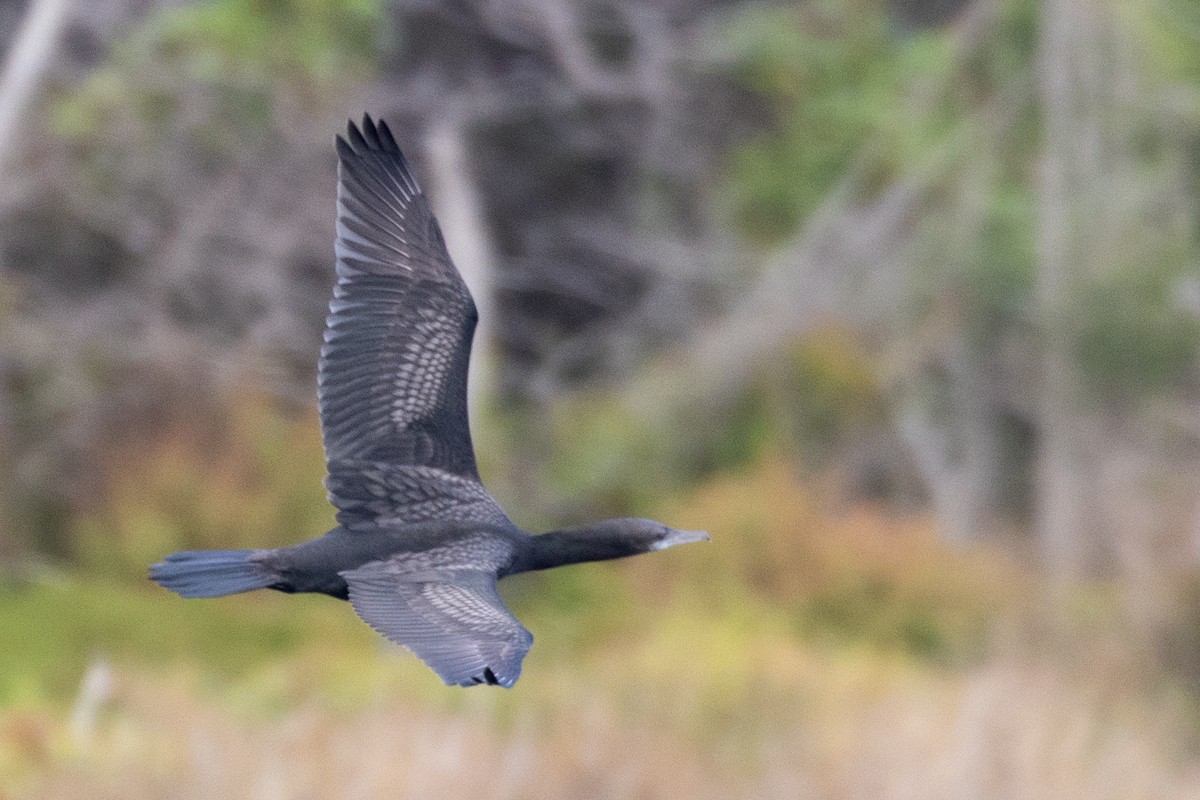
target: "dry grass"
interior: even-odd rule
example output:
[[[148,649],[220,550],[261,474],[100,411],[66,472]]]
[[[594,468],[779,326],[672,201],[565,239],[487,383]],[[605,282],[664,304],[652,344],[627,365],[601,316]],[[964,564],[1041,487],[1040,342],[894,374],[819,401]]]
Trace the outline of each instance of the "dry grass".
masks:
[[[282,714],[245,713],[225,694],[207,692],[190,682],[119,670],[115,690],[94,731],[78,737],[62,719],[48,713],[8,712],[0,717],[1,753],[18,779],[2,796],[14,798],[149,798],[279,800],[326,798],[649,798],[996,799],[1126,800],[1200,797],[1200,765],[1178,740],[1185,727],[1165,701],[1151,701],[1111,676],[1074,677],[1049,665],[1002,658],[960,674],[939,675],[903,666],[858,662],[793,649],[770,657],[764,688],[745,684],[720,723],[697,729],[684,721],[707,718],[706,709],[687,709],[703,695],[685,675],[659,691],[617,683],[624,667],[601,663],[585,684],[562,674],[531,681],[530,694],[475,691],[455,696],[456,708],[434,708],[382,696],[358,709],[338,709],[311,695]],[[629,693],[647,692],[641,707],[629,707]]]

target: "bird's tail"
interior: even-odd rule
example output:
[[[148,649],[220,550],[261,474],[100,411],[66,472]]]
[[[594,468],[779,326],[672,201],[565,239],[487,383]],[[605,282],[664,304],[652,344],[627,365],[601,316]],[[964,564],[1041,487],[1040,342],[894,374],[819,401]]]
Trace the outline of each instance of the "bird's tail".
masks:
[[[149,568],[149,577],[162,586],[186,598],[209,598],[244,592],[269,587],[279,579],[263,562],[250,556],[262,551],[248,550],[198,550],[172,553]]]

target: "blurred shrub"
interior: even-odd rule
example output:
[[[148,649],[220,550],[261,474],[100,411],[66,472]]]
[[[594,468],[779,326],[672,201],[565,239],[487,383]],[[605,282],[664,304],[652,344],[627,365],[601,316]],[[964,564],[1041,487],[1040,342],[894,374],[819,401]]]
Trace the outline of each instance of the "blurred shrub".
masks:
[[[57,128],[64,134],[87,140],[102,132],[117,134],[116,123],[130,116],[163,135],[177,116],[218,120],[197,133],[211,145],[249,129],[264,129],[278,102],[306,104],[334,97],[370,71],[381,40],[382,6],[377,0],[217,0],[210,2],[167,7],[151,15],[116,46],[110,60],[77,90],[62,97],[56,107]]]
[[[780,378],[779,390],[784,400],[783,413],[790,419],[793,437],[806,461],[835,452],[846,439],[881,423],[884,417],[884,398],[874,361],[859,346],[852,331],[838,326],[824,326],[798,338],[784,354],[786,368],[778,371]]]
[[[1200,321],[1193,312],[1173,302],[1174,277],[1168,265],[1160,264],[1150,266],[1140,264],[1135,268],[1120,271],[1087,287],[1081,303],[1077,351],[1080,363],[1092,389],[1099,397],[1118,400],[1140,397],[1190,381],[1200,347]]]
[[[320,487],[326,471],[318,424],[311,414],[289,419],[264,398],[245,396],[237,398],[227,408],[228,416],[218,424],[174,424],[158,437],[125,447],[117,443],[98,466],[108,487],[104,500],[76,521],[77,553],[84,565],[111,574],[143,574],[146,566],[174,549],[260,547],[291,543],[321,534],[333,526],[332,510]]]
[[[698,591],[729,614],[756,613],[753,609],[782,609],[795,634],[896,649],[919,657],[952,658],[975,652],[992,621],[1016,604],[1022,577],[997,557],[949,550],[937,542],[932,522],[863,503],[838,502],[833,478],[800,478],[788,461],[767,445],[735,473],[705,479],[696,487],[674,466],[681,450],[679,431],[652,431],[611,399],[578,397],[556,410],[553,430],[562,432],[547,463],[548,490],[562,505],[540,511],[549,528],[595,514],[642,514],[659,517],[677,527],[709,529],[714,543],[681,551],[670,559],[646,559],[538,576],[508,588],[515,606],[527,611],[568,650],[594,647],[627,624],[637,598]],[[325,466],[317,422],[310,414],[290,418],[265,398],[245,394],[232,400],[222,417],[177,420],[153,438],[110,447],[98,467],[107,488],[103,500],[74,519],[75,551],[83,565],[96,572],[142,578],[146,566],[174,549],[276,546],[319,535],[333,525],[332,512],[320,488]],[[840,338],[817,338],[799,349],[796,378],[817,386],[811,419],[836,428],[837,412],[869,414],[872,383],[844,353]]]
[[[1200,572],[1194,570],[1178,576],[1169,585],[1168,602],[1152,610],[1156,617],[1151,626],[1154,636],[1154,656],[1166,673],[1192,692],[1192,702],[1197,704],[1196,712],[1200,712]]]
[[[673,468],[680,450],[673,440],[677,431],[670,426],[657,428],[616,397],[602,393],[577,394],[553,406],[551,413],[547,459],[542,467],[550,495],[557,495],[564,511],[574,506],[580,512],[606,512],[613,509],[646,509],[681,477]]]
[[[492,442],[505,447],[508,458],[540,450],[529,465],[546,488],[547,504],[570,517],[650,512],[671,497],[719,474],[747,469],[767,457],[784,455],[823,470],[843,467],[834,457],[854,453],[853,442],[878,432],[885,423],[883,395],[872,358],[860,348],[853,333],[840,325],[825,325],[782,345],[778,358],[765,365],[723,403],[714,404],[708,399],[693,406],[672,409],[670,416],[656,417],[637,406],[637,401],[619,393],[591,392],[564,397],[552,406],[549,427],[542,418],[528,423],[540,430],[523,439]],[[564,522],[552,507],[549,516],[538,522],[552,525]],[[511,418],[497,417],[499,426],[520,425]],[[496,456],[494,448],[483,456],[485,461]],[[651,376],[658,365],[648,366]]]
[[[309,81],[317,87],[342,84],[349,74],[360,74],[367,68],[379,42],[378,35],[382,20],[382,3],[378,0],[218,0],[214,2],[178,7],[163,11],[140,36],[147,43],[154,41],[159,52],[178,61],[192,79],[238,83],[270,81]]]
[[[767,449],[786,437],[787,423],[781,415],[779,392],[775,380],[755,380],[718,408],[679,408],[670,417],[658,418],[644,412],[620,394],[600,392],[581,393],[562,399],[551,408],[548,435],[544,436],[540,463],[532,466],[545,486],[550,515],[541,522],[553,526],[575,518],[608,515],[647,514],[671,496],[717,473],[755,463]]]
[[[911,114],[911,105],[898,88],[911,83],[914,75],[931,75],[943,66],[949,52],[945,38],[930,34],[900,39],[889,26],[884,7],[871,4],[808,3],[798,7],[756,8],[740,13],[726,35],[734,55],[734,70],[745,86],[768,102],[776,118],[773,130],[750,141],[736,153],[732,166],[733,213],[744,235],[770,244],[790,234],[845,173],[868,139],[882,131],[888,135],[877,141],[891,154],[887,161],[900,165],[927,146],[952,122],[945,109],[930,104],[923,114]]]
[[[804,11],[780,8],[743,13],[729,34],[738,55],[736,72],[748,88],[773,102],[778,119],[775,130],[747,144],[736,153],[733,164],[734,212],[740,228],[750,237],[769,242],[783,238],[809,212],[842,173],[868,133],[880,105],[864,102],[874,75],[881,73],[888,51],[881,14],[872,13],[820,14],[820,4],[811,4]]]
[[[827,481],[803,481],[784,460],[768,458],[741,475],[717,478],[671,503],[663,515],[675,526],[710,530],[714,542],[697,550],[682,563],[688,585],[698,587],[710,598],[724,597],[736,604],[747,598],[787,609],[797,634],[829,640],[898,650],[920,657],[951,659],[978,655],[993,624],[1020,609],[1024,589],[1032,581],[997,553],[952,550],[937,540],[933,522],[925,517],[907,517],[871,504],[835,502]]]

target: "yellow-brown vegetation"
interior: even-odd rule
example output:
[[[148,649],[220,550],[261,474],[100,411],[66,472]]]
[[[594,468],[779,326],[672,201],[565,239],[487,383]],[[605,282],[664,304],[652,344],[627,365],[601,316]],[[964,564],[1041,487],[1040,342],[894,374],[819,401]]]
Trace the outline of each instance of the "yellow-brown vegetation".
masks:
[[[710,529],[713,543],[622,563],[583,566],[513,580],[505,595],[538,638],[521,681],[510,692],[445,688],[413,658],[385,645],[334,600],[257,594],[208,602],[185,601],[128,579],[165,550],[183,546],[245,546],[296,540],[325,530],[330,509],[315,488],[322,460],[314,419],[284,419],[263,402],[238,403],[219,436],[178,426],[150,444],[113,455],[107,500],[78,518],[88,569],[0,585],[0,637],[19,644],[0,653],[0,798],[517,798],[1112,798],[1200,797],[1200,764],[1192,754],[1199,730],[1192,695],[1161,672],[1107,586],[1052,590],[1000,552],[951,550],[939,542],[927,517],[839,499],[822,478],[804,474],[782,457],[769,457],[658,503],[655,513],[675,525]]]

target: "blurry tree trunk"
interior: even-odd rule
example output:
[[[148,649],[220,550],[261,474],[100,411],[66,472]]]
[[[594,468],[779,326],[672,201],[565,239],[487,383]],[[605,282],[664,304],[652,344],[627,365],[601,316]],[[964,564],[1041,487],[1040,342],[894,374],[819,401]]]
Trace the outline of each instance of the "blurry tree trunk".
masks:
[[[999,170],[994,151],[1007,137],[1007,121],[1017,114],[1006,106],[1020,101],[1015,96],[982,114],[970,133],[966,150],[977,153],[955,170],[943,188],[944,200],[925,212],[932,224],[923,221],[921,227],[931,230],[928,248],[916,247],[907,273],[910,277],[929,269],[936,270],[931,306],[913,329],[902,321],[893,322],[893,329],[882,338],[893,343],[885,359],[884,385],[891,402],[893,426],[921,475],[942,537],[957,545],[995,533],[1001,515],[998,490],[1004,471],[998,417],[1000,386],[994,369],[995,343],[979,332],[984,324],[964,305],[962,276],[979,257],[988,208],[987,196],[994,190]],[[956,232],[946,237],[946,227]]]
[[[1038,428],[1036,530],[1047,566],[1059,574],[1079,573],[1097,554],[1098,520],[1092,518],[1095,454],[1087,411],[1087,401],[1073,350],[1076,318],[1089,311],[1080,307],[1079,291],[1085,279],[1106,267],[1104,202],[1112,153],[1105,153],[1105,87],[1095,85],[1107,77],[1099,63],[1105,3],[1076,0],[1043,0],[1041,11],[1037,76],[1044,131],[1038,191],[1039,220],[1037,302],[1042,328],[1042,362]]]
[[[14,181],[6,180],[9,169],[16,164],[17,137],[42,77],[49,66],[61,31],[68,18],[71,0],[32,0],[25,14],[24,20],[12,41],[8,56],[0,69],[0,200],[12,199]],[[7,460],[13,460],[17,445],[10,438],[18,423],[19,412],[8,393],[0,397],[0,450]],[[24,543],[19,540],[18,526],[10,524],[0,534],[0,564],[11,564]],[[0,493],[0,507],[11,521],[16,515],[21,504],[17,497],[21,492],[9,482]],[[5,325],[5,338],[11,347],[12,331]],[[8,264],[0,263],[0,273],[8,268]]]
[[[472,350],[468,394],[472,415],[476,415],[494,381],[492,332],[494,323],[490,276],[494,250],[486,225],[482,203],[471,177],[464,124],[451,116],[443,115],[433,122],[425,134],[425,148],[432,186],[429,196],[454,260],[473,296],[479,313],[479,321]]]
[[[60,33],[68,17],[71,0],[32,0],[23,24],[13,44],[0,76],[0,171],[5,167],[4,162],[11,157],[17,131],[40,80],[50,61]]]
[[[894,406],[893,425],[912,457],[926,486],[942,538],[957,545],[983,537],[995,530],[997,517],[996,489],[1002,476],[1000,443],[986,360],[959,338],[933,354],[943,375],[941,398],[928,398],[930,385],[937,383],[925,370],[901,364],[901,377],[888,388]],[[916,358],[931,359],[930,353],[918,352]]]

